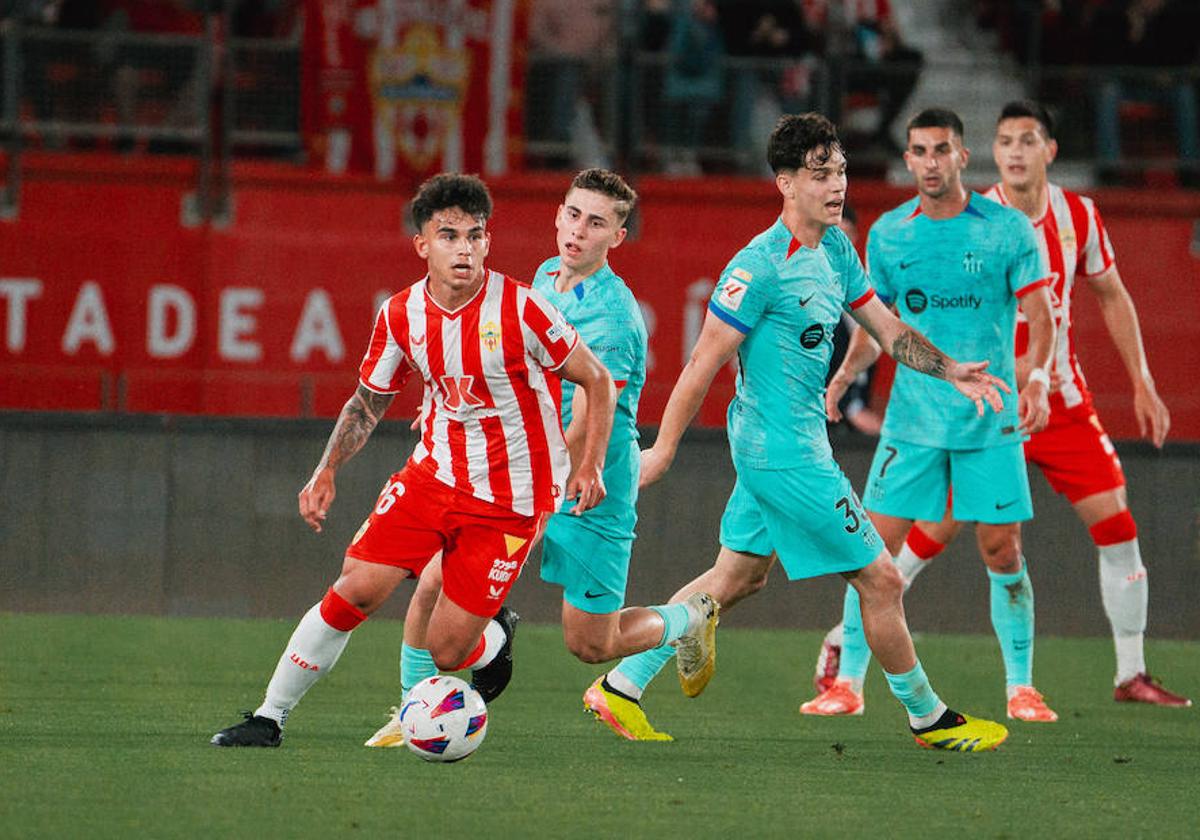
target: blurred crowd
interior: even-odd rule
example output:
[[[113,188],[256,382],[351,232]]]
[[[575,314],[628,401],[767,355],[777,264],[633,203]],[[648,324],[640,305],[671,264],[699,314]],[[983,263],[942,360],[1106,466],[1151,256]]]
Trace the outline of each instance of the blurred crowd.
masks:
[[[1003,46],[1025,64],[1046,68],[1048,83],[1040,94],[1055,101],[1070,101],[1075,94],[1092,104],[1095,154],[1102,168],[1122,158],[1122,124],[1136,127],[1140,122],[1174,123],[1176,151],[1181,161],[1194,167],[1200,163],[1200,124],[1197,101],[1200,54],[1200,3],[1191,0],[978,0],[979,23],[996,30]],[[1120,73],[1100,75],[1082,91],[1062,82],[1054,68],[1080,65],[1099,68],[1122,68]],[[1185,180],[1195,181],[1195,169],[1185,173]]]
[[[0,19],[16,17],[27,23],[73,30],[105,30],[165,34],[199,35],[205,33],[207,15],[220,13],[227,4],[231,13],[231,34],[236,37],[291,37],[300,23],[301,0],[0,0]]]
[[[714,171],[760,172],[762,144],[781,113],[817,109],[838,123],[857,163],[894,160],[903,115],[928,59],[902,28],[909,20],[934,29],[950,17],[972,19],[1028,74],[1030,95],[1059,105],[1068,131],[1079,131],[1079,143],[1060,137],[1063,146],[1115,167],[1131,156],[1173,155],[1200,178],[1200,119],[1197,106],[1200,0],[940,0],[927,6],[914,0],[524,0],[529,13],[528,73],[524,99],[527,149],[532,165],[608,165],[621,127],[629,131],[638,158],[630,164],[684,177]],[[34,43],[23,54],[23,91],[41,122],[183,125],[193,118],[218,81],[212,68],[172,47],[98,45],[67,41]],[[15,19],[60,30],[191,35],[213,38],[276,38],[300,45],[304,0],[0,0],[0,22]],[[295,67],[274,56],[245,54],[235,84],[248,98],[238,114],[265,129],[298,128],[298,80],[285,78]],[[1082,65],[1099,69],[1087,77],[1063,69]],[[622,83],[620,69],[635,68]],[[257,109],[278,110],[256,119]]]
[[[838,120],[843,103],[870,105],[876,116],[857,141],[882,152],[896,151],[888,128],[902,109],[918,79],[923,56],[902,38],[889,0],[643,0],[640,19],[632,36],[639,52],[657,57],[658,74],[648,76],[644,128],[649,138],[665,151],[659,164],[670,174],[691,175],[700,173],[699,150],[707,144],[733,148],[739,168],[752,167],[762,142],[781,113],[820,109]],[[597,59],[612,58],[613,45],[620,42],[619,0],[533,0],[531,46],[535,59],[529,93],[535,115],[534,128],[543,124],[550,140],[570,143],[575,163],[605,163],[599,140],[607,109],[586,77],[606,65]]]

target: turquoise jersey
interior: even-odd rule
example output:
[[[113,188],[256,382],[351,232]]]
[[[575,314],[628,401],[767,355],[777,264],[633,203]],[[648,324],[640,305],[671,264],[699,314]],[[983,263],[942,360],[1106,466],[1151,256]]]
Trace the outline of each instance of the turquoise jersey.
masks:
[[[559,293],[554,286],[560,263],[559,256],[545,261],[536,272],[533,287],[551,302],[577,330],[581,338],[607,369],[621,390],[617,400],[612,431],[607,450],[603,477],[608,494],[602,503],[582,516],[580,523],[617,536],[631,536],[636,519],[637,480],[640,462],[636,421],[639,398],[645,382],[648,335],[638,302],[624,281],[613,272],[607,263],[568,292]],[[561,416],[564,429],[570,425],[575,383],[563,379]]]
[[[1004,409],[998,413],[988,408],[980,418],[974,405],[948,383],[899,365],[880,435],[929,447],[960,450],[985,448],[1018,440],[1014,335],[1018,296],[1046,281],[1048,274],[1032,225],[1024,214],[972,192],[965,210],[950,219],[934,220],[920,212],[917,197],[884,214],[872,227],[868,238],[868,268],[881,298],[896,305],[901,318],[925,334],[937,347],[958,361],[990,361],[989,372],[1007,382],[1013,393],[1004,395]]]
[[[762,469],[782,469],[804,464],[814,457],[832,457],[826,426],[824,395],[834,330],[842,314],[869,299],[873,293],[863,266],[847,236],[834,226],[825,233],[816,249],[802,247],[779,219],[734,256],[725,269],[709,303],[710,312],[746,335],[739,349],[739,369],[735,396],[727,411],[729,443],[736,462]]]

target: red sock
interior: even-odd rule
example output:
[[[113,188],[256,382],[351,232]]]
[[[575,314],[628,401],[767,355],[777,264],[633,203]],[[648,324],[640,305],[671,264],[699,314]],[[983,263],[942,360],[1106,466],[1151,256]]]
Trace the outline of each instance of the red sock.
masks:
[[[479,660],[485,651],[486,647],[486,638],[481,634],[477,644],[462,662],[450,670],[456,671],[468,668]]]
[[[1136,523],[1128,509],[1121,512],[1090,526],[1089,531],[1095,544],[1100,547],[1128,542],[1138,537]]]
[[[320,615],[327,624],[337,630],[345,632],[351,631],[367,618],[367,615],[341,596],[331,587],[327,592],[320,606]]]
[[[945,545],[933,539],[918,526],[914,524],[910,530],[905,543],[916,556],[925,561],[930,560],[945,549]]]

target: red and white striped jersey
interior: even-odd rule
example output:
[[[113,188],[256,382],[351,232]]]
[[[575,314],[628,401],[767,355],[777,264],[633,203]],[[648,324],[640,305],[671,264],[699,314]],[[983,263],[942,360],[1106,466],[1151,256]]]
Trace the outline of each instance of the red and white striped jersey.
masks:
[[[1052,275],[1051,294],[1058,333],[1053,366],[1061,381],[1059,389],[1051,394],[1051,406],[1060,405],[1068,409],[1092,401],[1076,353],[1071,312],[1075,279],[1097,277],[1114,266],[1113,249],[1099,213],[1092,200],[1052,184],[1047,184],[1049,197],[1046,212],[1034,225],[1039,234],[1039,243]],[[1018,315],[1016,351],[1019,356],[1027,347],[1028,329],[1024,316]],[[986,192],[986,196],[1003,204],[1009,204],[999,183]]]
[[[397,393],[414,370],[420,374],[425,385],[420,416],[421,438],[411,458],[439,481],[483,500],[524,515],[556,511],[561,502],[569,467],[553,377],[545,372],[560,367],[579,343],[577,333],[556,308],[528,286],[489,270],[480,291],[467,303],[452,313],[440,308],[427,291],[428,276],[388,299],[377,314],[370,344],[360,367],[359,380],[364,387],[379,393]]]

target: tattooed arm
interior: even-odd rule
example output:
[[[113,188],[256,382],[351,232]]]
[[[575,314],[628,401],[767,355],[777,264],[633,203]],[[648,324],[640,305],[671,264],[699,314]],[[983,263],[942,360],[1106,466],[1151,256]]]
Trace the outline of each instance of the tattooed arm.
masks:
[[[897,362],[940,379],[948,379],[947,372],[954,361],[938,350],[922,333],[908,326],[892,341],[891,354]]]
[[[340,413],[322,456],[312,476],[299,495],[299,513],[314,531],[320,532],[328,510],[336,494],[334,477],[337,470],[354,456],[363,446],[394,398],[393,394],[379,394],[359,385]]]
[[[1004,406],[998,390],[1011,391],[1003,381],[985,372],[989,362],[960,363],[947,356],[918,331],[898,318],[893,311],[875,296],[851,314],[880,346],[887,348],[896,361],[922,373],[948,381],[961,393],[976,404],[978,413],[982,416],[985,401],[997,412]],[[847,360],[853,364],[854,339],[868,340],[856,334],[838,375],[842,376]],[[854,357],[860,360],[865,357],[860,353]]]

